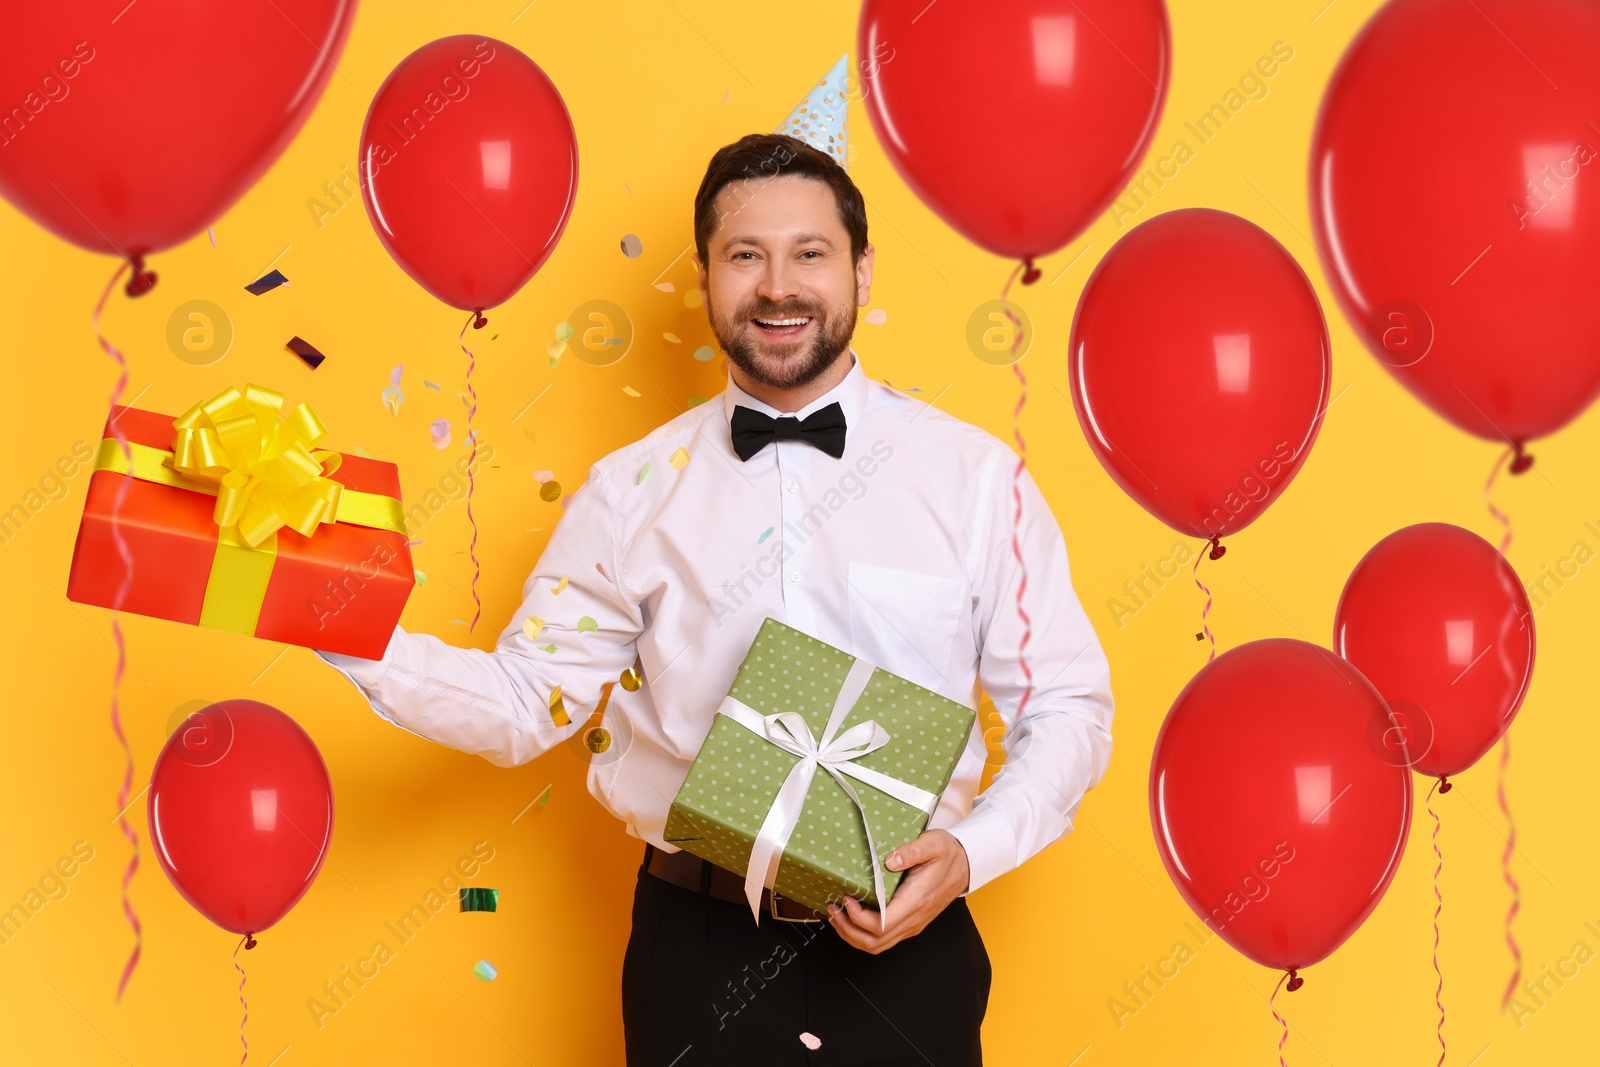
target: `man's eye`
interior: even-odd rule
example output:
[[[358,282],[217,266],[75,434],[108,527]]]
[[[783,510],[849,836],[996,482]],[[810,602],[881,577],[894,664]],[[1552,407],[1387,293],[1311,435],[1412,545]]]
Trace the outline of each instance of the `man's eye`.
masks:
[[[801,254],[811,256],[820,256],[823,254],[816,250],[807,250],[807,251]]]
[[[753,256],[754,254],[747,251],[734,254],[733,258],[736,260],[742,256]]]

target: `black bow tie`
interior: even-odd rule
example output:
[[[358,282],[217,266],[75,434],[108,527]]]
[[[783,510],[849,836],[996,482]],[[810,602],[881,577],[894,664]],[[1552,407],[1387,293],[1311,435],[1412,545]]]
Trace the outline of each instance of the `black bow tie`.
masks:
[[[746,461],[773,440],[804,440],[836,458],[842,457],[846,436],[846,421],[841,405],[834,401],[802,420],[791,416],[772,417],[746,406],[735,406],[730,425],[733,446],[740,459]]]

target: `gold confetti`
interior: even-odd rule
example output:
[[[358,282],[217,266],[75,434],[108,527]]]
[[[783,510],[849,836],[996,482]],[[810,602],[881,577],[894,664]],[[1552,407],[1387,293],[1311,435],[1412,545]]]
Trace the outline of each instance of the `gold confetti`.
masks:
[[[683,469],[689,461],[690,456],[688,450],[684,447],[680,447],[673,452],[669,458],[670,465],[675,469]]]
[[[696,309],[700,307],[702,302],[702,297],[700,292],[698,288],[685,291],[683,298],[686,307],[692,309]]]
[[[598,630],[597,622],[591,617],[586,615],[579,618],[576,629],[578,633],[588,632],[594,632]]]
[[[564,706],[561,685],[556,685],[549,696],[549,708],[554,724],[558,726],[564,726],[571,722]]]
[[[596,726],[585,735],[585,743],[591,752],[598,754],[604,752],[609,747],[611,738],[609,733],[605,728]]]
[[[535,616],[529,616],[525,621],[523,625],[523,630],[526,636],[530,639],[535,639],[545,625],[545,619]]]
[[[562,576],[557,584],[552,590],[552,595],[558,595],[568,587],[568,577]]]
[[[662,337],[671,343],[678,344],[682,343],[680,338],[676,334],[669,332],[664,332]]]
[[[553,339],[547,343],[547,352],[553,362],[557,360],[564,352],[566,348],[565,340]]]
[[[558,500],[561,496],[561,487],[558,481],[553,480],[545,482],[541,487],[540,494],[541,499],[546,502],[552,502]]]
[[[642,467],[637,478],[637,484],[643,484],[648,477],[651,465],[648,461]]]
[[[628,396],[636,398],[642,396],[639,392],[630,386],[623,386],[622,391]]]
[[[623,671],[619,678],[619,682],[626,691],[633,692],[640,688],[642,680],[640,674],[636,668],[630,666]]]

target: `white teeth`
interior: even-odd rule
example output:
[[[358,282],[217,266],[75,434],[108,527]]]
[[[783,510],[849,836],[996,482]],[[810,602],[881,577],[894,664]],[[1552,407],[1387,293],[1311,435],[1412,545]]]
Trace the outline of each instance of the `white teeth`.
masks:
[[[772,320],[756,319],[758,323],[768,326],[779,326],[802,325],[810,321],[809,317],[798,318],[779,320]]]

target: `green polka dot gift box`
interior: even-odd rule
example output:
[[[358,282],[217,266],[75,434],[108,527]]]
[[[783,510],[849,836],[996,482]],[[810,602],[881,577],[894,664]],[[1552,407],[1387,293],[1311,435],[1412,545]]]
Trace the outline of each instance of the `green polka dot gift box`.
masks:
[[[664,840],[745,877],[754,912],[762,885],[821,912],[846,894],[872,906],[890,900],[903,872],[885,870],[883,860],[893,849],[920,836],[950,778],[976,721],[974,710],[769,617],[763,622],[668,814]]]

